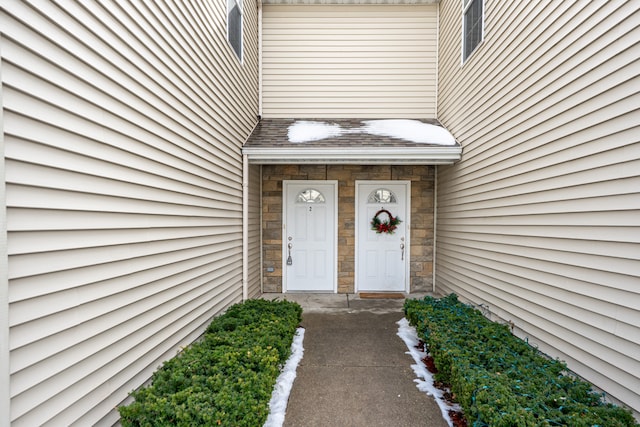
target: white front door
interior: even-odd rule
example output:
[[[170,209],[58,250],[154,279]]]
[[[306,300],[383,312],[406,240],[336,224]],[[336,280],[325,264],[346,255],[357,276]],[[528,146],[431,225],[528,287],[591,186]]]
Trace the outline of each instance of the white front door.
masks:
[[[337,292],[336,260],[337,181],[284,181],[283,186],[283,292]]]
[[[358,181],[356,185],[356,291],[401,292],[408,292],[409,240],[409,209],[410,181]]]

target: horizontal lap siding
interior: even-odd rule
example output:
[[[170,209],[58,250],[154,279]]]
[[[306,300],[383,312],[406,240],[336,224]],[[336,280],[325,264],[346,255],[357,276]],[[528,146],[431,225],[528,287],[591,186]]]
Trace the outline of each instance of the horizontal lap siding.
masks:
[[[363,118],[434,118],[436,97],[437,13],[437,5],[421,6],[370,6],[281,6],[265,5],[263,15],[263,116],[271,118],[306,117],[342,118],[346,117]]]
[[[77,2],[5,2],[2,20],[2,71],[8,243],[11,420],[13,425],[76,425],[112,424],[119,418],[113,408],[127,398],[126,394],[146,381],[161,363],[198,337],[213,316],[242,298],[242,173],[241,146],[254,125],[257,112],[257,86],[256,11],[245,3],[245,53],[241,65],[226,40],[226,1],[194,5],[181,2],[143,4],[107,2],[82,5]]]
[[[637,78],[640,67],[640,15],[637,2],[593,2],[485,2],[485,40],[463,67],[460,55],[460,1],[441,2],[441,37],[439,118],[464,146],[463,160],[453,167],[438,167],[437,287],[440,293],[456,292],[467,301],[488,306],[492,313],[515,324],[516,330],[549,354],[567,360],[570,368],[605,390],[607,394],[640,412],[640,263],[640,89]]]

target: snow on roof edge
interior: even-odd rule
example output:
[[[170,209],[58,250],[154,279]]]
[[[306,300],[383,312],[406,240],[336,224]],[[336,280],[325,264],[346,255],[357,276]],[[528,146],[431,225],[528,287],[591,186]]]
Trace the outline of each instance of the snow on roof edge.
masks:
[[[288,138],[290,143],[302,143],[337,137],[347,134],[367,134],[388,137],[405,140],[416,143],[449,146],[457,145],[455,139],[451,133],[443,127],[411,119],[382,119],[378,120],[366,120],[361,122],[362,126],[355,128],[344,128],[337,124],[318,121],[298,120],[288,127]]]

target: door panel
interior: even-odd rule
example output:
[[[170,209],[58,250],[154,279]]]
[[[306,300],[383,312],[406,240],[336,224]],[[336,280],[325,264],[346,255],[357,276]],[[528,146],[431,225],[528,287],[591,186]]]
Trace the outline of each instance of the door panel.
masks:
[[[357,273],[356,278],[356,291],[387,291],[404,292],[408,290],[407,279],[408,275],[409,221],[408,212],[410,212],[408,196],[410,192],[410,182],[401,181],[383,181],[369,182],[363,181],[356,183],[357,191],[357,200],[356,213],[357,217],[356,254]],[[385,210],[401,220],[392,233],[383,232],[379,233],[372,229],[371,221],[380,210]],[[389,216],[383,212],[377,216],[382,223],[389,221]]]
[[[336,203],[336,194],[337,182],[323,181],[285,181],[283,185],[284,210],[283,245],[283,291],[288,292],[336,292],[336,275],[335,264],[336,220],[337,216]],[[290,258],[290,263],[286,261]]]

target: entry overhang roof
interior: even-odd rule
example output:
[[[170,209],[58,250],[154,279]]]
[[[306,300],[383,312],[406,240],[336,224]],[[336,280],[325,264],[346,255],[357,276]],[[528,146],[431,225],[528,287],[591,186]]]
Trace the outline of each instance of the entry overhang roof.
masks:
[[[397,120],[321,119],[317,120],[305,119],[261,119],[243,147],[243,153],[250,163],[261,164],[339,163],[344,164],[451,164],[461,159],[462,148],[448,131],[435,120]]]

